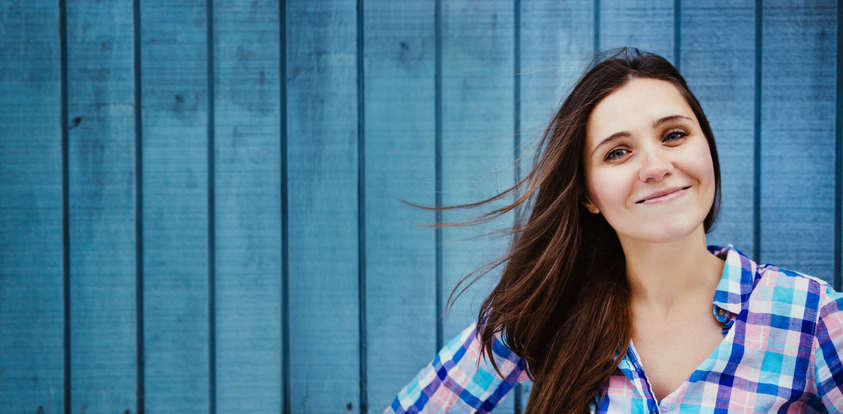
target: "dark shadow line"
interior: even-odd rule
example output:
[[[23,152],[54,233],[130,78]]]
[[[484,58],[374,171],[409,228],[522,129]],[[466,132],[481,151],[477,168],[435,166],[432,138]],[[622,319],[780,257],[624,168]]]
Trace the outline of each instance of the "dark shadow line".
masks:
[[[839,292],[843,288],[842,261],[843,249],[843,117],[841,113],[843,109],[843,2],[838,1],[837,12],[837,48],[836,109],[835,113],[836,119],[836,132],[835,185],[835,222],[834,265],[833,286]]]
[[[762,172],[761,167],[761,126],[762,92],[762,67],[763,27],[763,0],[756,0],[755,37],[755,85],[754,96],[755,100],[754,105],[754,180],[753,231],[754,236],[753,247],[753,260],[760,263],[761,245],[761,176]]]
[[[367,369],[367,335],[366,304],[366,238],[365,211],[366,207],[365,184],[365,72],[364,49],[365,45],[364,30],[365,17],[364,10],[364,0],[357,0],[357,43],[356,47],[357,61],[357,87],[358,155],[358,180],[357,184],[358,190],[358,285],[359,349],[360,413],[365,414],[368,408]]]
[[[134,107],[135,151],[135,247],[136,274],[135,278],[136,300],[136,400],[136,413],[141,414],[145,413],[145,382],[144,343],[144,285],[143,278],[144,274],[143,257],[143,203],[142,124],[142,82],[140,12],[140,0],[133,0],[133,43],[134,65]]]
[[[594,54],[596,55],[601,52],[601,44],[600,40],[601,34],[601,27],[600,23],[601,19],[601,4],[600,0],[594,0],[593,17],[593,40]]]
[[[216,359],[215,288],[215,140],[214,52],[214,23],[213,0],[206,0],[206,48],[207,58],[206,67],[207,89],[207,153],[208,227],[208,314],[209,378],[209,414],[216,414]]]
[[[63,310],[63,407],[65,414],[71,414],[71,361],[70,280],[70,233],[69,222],[70,218],[69,207],[69,180],[68,137],[69,133],[68,122],[68,90],[67,27],[67,13],[66,0],[59,0],[60,69],[60,114],[61,144],[62,196],[62,288]]]
[[[514,72],[513,81],[513,111],[514,115],[513,120],[514,129],[513,146],[513,155],[515,163],[514,178],[516,183],[520,181],[520,139],[521,117],[521,42],[521,12],[520,10],[521,4],[520,0],[514,0],[514,64],[513,68]]]
[[[288,157],[287,128],[287,73],[286,38],[286,1],[282,0],[279,5],[279,28],[280,102],[281,178],[281,292],[282,313],[281,318],[282,344],[282,381],[283,413],[291,414],[291,390],[290,383],[291,379],[290,364],[290,323],[289,274],[288,197],[289,186],[287,173]]]
[[[681,8],[682,0],[674,0],[674,65],[677,70],[681,72],[681,18],[682,10]]]
[[[516,184],[520,181],[520,153],[521,105],[521,4],[520,0],[514,0],[514,34],[513,101],[513,148],[514,170],[514,180]],[[520,414],[523,412],[522,403],[522,389],[521,384],[516,384],[514,391],[514,408],[515,414]]]
[[[443,319],[444,315],[443,292],[443,240],[442,227],[437,227],[443,223],[441,210],[442,204],[442,49],[441,26],[442,0],[435,0],[435,81],[435,204],[436,210],[435,222],[437,226],[435,230],[435,272],[436,276],[435,285],[436,317],[436,353],[444,346],[443,332]]]

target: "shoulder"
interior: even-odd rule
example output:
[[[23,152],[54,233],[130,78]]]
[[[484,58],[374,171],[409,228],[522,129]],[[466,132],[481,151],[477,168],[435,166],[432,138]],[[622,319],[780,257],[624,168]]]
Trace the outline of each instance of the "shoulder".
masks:
[[[782,268],[772,264],[757,264],[730,244],[725,247],[709,246],[710,251],[725,261],[722,275],[714,299],[715,304],[736,315],[743,310],[759,315],[755,320],[760,323],[770,320],[770,316],[775,317],[797,318],[815,321],[822,309],[841,297],[827,283],[821,279],[798,272]]]
[[[769,302],[771,312],[777,309],[776,304],[784,305],[788,308],[787,315],[794,315],[794,306],[814,310],[818,312],[830,306],[834,306],[841,298],[841,294],[837,292],[824,280],[795,271],[785,269],[769,264],[764,264],[757,267],[750,297],[750,305],[757,305]]]
[[[479,410],[487,412],[497,405],[503,398],[517,383],[528,379],[522,360],[509,349],[499,335],[492,336],[492,355],[484,352],[477,324],[472,324],[446,344],[430,364],[422,369],[417,375],[405,388],[401,390],[385,413],[389,414],[418,413],[473,413]]]
[[[756,324],[762,324],[783,332],[792,332],[797,331],[814,337],[814,350],[832,335],[843,335],[843,295],[836,291],[824,280],[798,272],[780,268],[775,265],[758,265],[753,286],[746,305],[749,322],[754,319]]]
[[[816,320],[824,309],[830,306],[834,307],[835,303],[840,300],[840,295],[825,281],[819,278],[791,270],[783,269],[770,263],[757,266],[748,305],[751,309],[760,306],[768,309],[771,314],[782,314],[782,316],[791,316],[800,315],[808,319]]]

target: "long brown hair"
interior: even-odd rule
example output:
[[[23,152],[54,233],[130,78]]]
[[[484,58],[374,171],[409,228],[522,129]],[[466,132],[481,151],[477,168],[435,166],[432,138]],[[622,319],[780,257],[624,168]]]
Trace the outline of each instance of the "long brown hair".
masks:
[[[516,201],[483,216],[481,220],[516,210],[516,224],[512,230],[512,245],[507,255],[487,269],[504,264],[500,281],[483,303],[479,313],[480,336],[485,354],[492,355],[493,335],[500,334],[508,347],[525,360],[527,369],[535,383],[525,412],[532,414],[588,412],[596,406],[608,379],[626,353],[632,332],[629,290],[625,275],[625,257],[616,233],[601,214],[590,214],[582,203],[586,195],[585,174],[583,164],[587,122],[593,110],[601,100],[636,77],[669,81],[681,92],[696,116],[709,145],[715,173],[715,200],[703,224],[708,233],[716,216],[720,198],[720,172],[713,134],[700,105],[677,70],[665,59],[657,55],[624,48],[599,55],[578,82],[554,116],[543,134],[533,168],[520,183],[493,198],[470,206],[476,206],[517,194]]]

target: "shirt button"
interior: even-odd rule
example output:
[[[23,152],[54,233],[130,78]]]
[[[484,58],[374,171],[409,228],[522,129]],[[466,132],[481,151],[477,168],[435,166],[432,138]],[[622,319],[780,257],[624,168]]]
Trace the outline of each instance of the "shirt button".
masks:
[[[727,312],[726,310],[719,307],[716,307],[716,311],[717,315],[721,316],[725,316]]]
[[[659,414],[658,411],[654,410],[650,413],[653,414]]]

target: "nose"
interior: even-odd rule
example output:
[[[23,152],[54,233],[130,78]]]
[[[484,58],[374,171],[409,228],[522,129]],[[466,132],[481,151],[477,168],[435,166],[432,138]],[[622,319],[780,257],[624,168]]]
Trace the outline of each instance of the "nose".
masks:
[[[660,148],[644,151],[642,163],[639,172],[639,179],[644,182],[653,181],[657,182],[662,180],[674,171],[674,167],[667,152]]]

